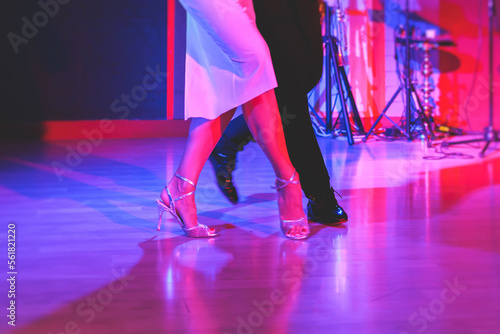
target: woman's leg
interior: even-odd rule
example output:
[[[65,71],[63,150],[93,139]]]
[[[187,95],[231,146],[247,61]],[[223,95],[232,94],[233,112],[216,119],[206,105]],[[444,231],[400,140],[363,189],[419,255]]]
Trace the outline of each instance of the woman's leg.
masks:
[[[224,130],[234,114],[235,109],[223,114],[214,120],[210,120],[199,118],[193,118],[191,122],[189,133],[185,149],[176,173],[188,179],[197,184],[200,173],[210,154],[214,148]],[[176,208],[187,228],[197,225],[197,216],[195,200],[194,196],[188,196],[174,203]],[[175,177],[167,184],[173,199],[177,198],[182,195],[193,191],[194,187],[187,182]],[[169,205],[169,199],[165,188],[161,193],[161,198],[165,204]]]
[[[249,128],[257,142],[261,147],[271,163],[277,177],[284,180],[289,180],[295,171],[293,166],[290,161],[287,150],[281,121],[275,96],[274,90],[270,90],[243,105],[243,112]],[[300,184],[291,184],[286,187],[278,191],[278,204],[280,208],[280,219],[291,220],[303,218],[304,216],[302,201],[302,192]],[[305,233],[299,225],[293,227],[289,233],[296,235]],[[299,180],[297,175],[295,180]]]

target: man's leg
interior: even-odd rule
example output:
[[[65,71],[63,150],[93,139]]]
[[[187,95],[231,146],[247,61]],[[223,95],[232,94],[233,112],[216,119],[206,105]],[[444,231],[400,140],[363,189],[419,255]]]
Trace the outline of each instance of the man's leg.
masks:
[[[301,178],[302,189],[307,197],[315,194],[327,192],[330,188],[330,177],[327,169],[313,129],[309,114],[307,95],[299,92],[287,91],[285,87],[282,89],[278,88],[275,90],[282,119],[286,142],[292,163],[297,170]]]
[[[244,146],[254,140],[242,114],[231,121],[227,127],[209,158],[209,160],[213,167],[216,175],[218,185],[222,192],[228,199],[231,203],[236,204],[238,201],[237,191],[232,181],[232,173],[236,167],[236,158],[237,152],[243,150]]]
[[[276,89],[278,103],[282,117],[284,131],[287,146],[292,163],[301,177],[301,186],[306,196],[309,200],[308,207],[308,216],[310,220],[316,221],[331,225],[335,225],[347,221],[348,218],[346,212],[338,204],[333,190],[330,185],[330,178],[310,119],[308,106],[307,95],[294,93],[294,89],[288,89],[285,85]]]
[[[221,137],[214,150],[218,153],[221,153],[230,157],[235,157],[238,151],[242,151],[245,145],[254,140],[248,127],[246,123],[243,114],[231,120],[229,124]]]
[[[278,0],[274,1],[254,0],[258,28],[269,46],[278,83],[278,87],[275,90],[283,124],[287,146],[292,163],[299,173],[303,191],[309,199],[308,208],[308,214],[311,219],[334,225],[347,220],[347,214],[338,204],[333,191],[330,186],[330,178],[311,123],[307,99],[307,94],[320,79],[323,59],[321,30],[318,6],[316,1],[295,1]]]

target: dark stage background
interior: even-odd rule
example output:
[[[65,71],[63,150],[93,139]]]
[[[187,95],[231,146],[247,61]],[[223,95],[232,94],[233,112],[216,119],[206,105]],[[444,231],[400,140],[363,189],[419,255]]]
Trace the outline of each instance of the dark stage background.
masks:
[[[110,135],[118,137],[134,136],[132,131],[141,125],[139,136],[147,136],[156,123],[155,135],[163,136],[162,128],[173,123],[165,119],[183,119],[183,110],[185,34],[185,14],[177,0],[123,1],[30,0],[12,1],[3,2],[0,17],[0,138],[27,137],[50,139],[78,138],[85,128],[96,127],[101,119],[116,120],[117,131]],[[436,88],[434,98],[439,110],[436,119],[441,123],[481,131],[488,121],[487,81],[488,77],[487,2],[483,0],[476,2],[465,0],[411,0],[412,22],[420,30],[434,28],[439,34],[446,33],[458,46],[433,52],[434,77]],[[350,79],[361,116],[368,124],[372,124],[399,84],[395,72],[393,28],[404,22],[403,0],[369,0],[362,2],[350,0],[345,2],[349,28],[349,43]],[[500,33],[496,31],[495,86],[498,90],[500,70],[498,52]],[[387,115],[398,119],[402,113],[402,101],[397,101]],[[158,82],[147,78],[150,71],[159,72]],[[495,108],[495,126],[500,127],[500,114]],[[120,125],[118,121],[139,120],[131,125]],[[495,93],[495,104],[498,108],[500,94]],[[177,129],[182,120],[172,126]],[[62,131],[74,126],[70,131]]]
[[[28,121],[33,122],[63,120],[99,120],[103,118],[137,120],[166,120],[167,18],[167,2],[163,0],[140,1],[124,0],[99,1],[93,0],[84,1],[26,0],[5,2],[0,14],[1,34],[1,80],[0,84],[1,118],[3,122]],[[145,89],[143,80],[150,72],[161,72],[156,81],[150,76]],[[178,49],[184,48],[184,38],[177,39]],[[38,23],[37,32],[29,26],[34,23]],[[133,96],[128,103],[123,94]],[[48,10],[43,10],[42,3],[47,5]],[[178,108],[180,113],[182,118],[182,108]]]

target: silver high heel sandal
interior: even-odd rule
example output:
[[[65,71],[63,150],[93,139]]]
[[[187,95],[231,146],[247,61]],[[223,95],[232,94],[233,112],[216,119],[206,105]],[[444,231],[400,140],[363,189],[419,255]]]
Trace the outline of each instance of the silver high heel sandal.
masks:
[[[195,184],[190,180],[175,173],[174,176],[192,185],[195,189],[188,193],[184,194],[177,198],[173,199],[169,190],[168,186],[165,186],[168,196],[170,205],[168,206],[164,203],[162,199],[157,200],[159,220],[157,230],[160,230],[162,220],[162,216],[165,211],[169,212],[180,224],[183,230],[188,237],[197,238],[204,238],[218,236],[218,235],[214,230],[203,224],[199,223],[193,227],[187,228],[184,222],[175,207],[175,202],[180,200],[195,193],[196,188]]]
[[[298,219],[292,220],[284,220],[280,219],[280,223],[281,229],[287,238],[295,240],[299,240],[304,239],[308,237],[310,232],[308,224],[307,216],[305,214],[303,217]],[[290,184],[300,184],[299,181],[294,180],[298,172],[294,171],[293,175],[288,181],[281,179],[277,177],[275,186],[271,187],[278,191],[284,188]],[[299,227],[299,234],[297,235],[291,234],[292,227],[296,227],[295,229],[297,232],[297,227]],[[281,184],[278,183],[281,182]]]

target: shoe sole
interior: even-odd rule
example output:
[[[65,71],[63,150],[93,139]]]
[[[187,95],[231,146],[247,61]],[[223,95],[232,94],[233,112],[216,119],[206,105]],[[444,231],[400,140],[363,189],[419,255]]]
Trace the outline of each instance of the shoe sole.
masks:
[[[348,219],[346,219],[334,222],[326,222],[319,219],[316,219],[308,217],[308,219],[309,221],[323,224],[323,225],[334,226],[340,225],[345,223],[348,222]]]

